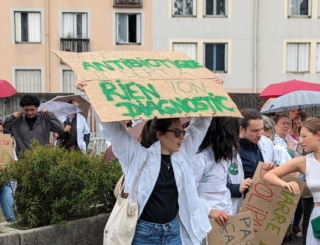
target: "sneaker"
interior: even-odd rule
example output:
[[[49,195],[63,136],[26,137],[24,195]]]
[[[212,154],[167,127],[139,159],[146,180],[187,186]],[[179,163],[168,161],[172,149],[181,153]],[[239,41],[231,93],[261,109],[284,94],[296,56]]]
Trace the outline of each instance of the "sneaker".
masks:
[[[300,237],[299,238],[303,237],[302,232],[300,232],[296,234],[296,237]]]
[[[292,232],[295,234],[299,234],[297,233],[301,232],[301,227],[300,229],[299,225],[292,225]]]

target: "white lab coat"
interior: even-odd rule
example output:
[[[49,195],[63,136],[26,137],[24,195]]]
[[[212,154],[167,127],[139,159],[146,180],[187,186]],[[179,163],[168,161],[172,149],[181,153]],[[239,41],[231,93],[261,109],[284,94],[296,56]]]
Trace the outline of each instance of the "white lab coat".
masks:
[[[281,160],[279,157],[279,156],[275,150],[273,142],[268,138],[264,136],[262,136],[258,143],[258,146],[260,150],[264,160],[264,163],[271,162],[272,162],[277,165],[281,165]]]
[[[228,170],[228,182],[234,184],[241,184],[244,179],[244,172],[241,159],[239,154],[237,154],[235,159],[231,162],[233,163],[229,163]],[[231,197],[232,207],[233,214],[237,214],[239,211],[243,201],[244,197],[244,193],[242,193],[241,197],[237,198],[238,197]]]
[[[183,245],[191,245],[200,244],[207,234],[212,229],[206,213],[199,201],[193,173],[191,166],[191,159],[196,152],[204,137],[212,118],[193,118],[190,125],[186,130],[186,135],[179,151],[172,153],[171,160],[179,195],[178,196],[179,210],[177,218],[180,224],[180,232]],[[103,129],[102,134],[106,139],[112,143],[114,155],[119,159],[126,179],[124,191],[128,193],[144,162],[148,160],[134,189],[134,193],[138,193],[138,198],[139,216],[140,216],[152,192],[158,177],[160,171],[161,155],[161,146],[159,141],[155,143],[148,149],[141,146],[127,131],[122,122],[114,122],[110,123],[101,123]],[[130,198],[134,199],[136,195],[132,194]]]
[[[229,190],[226,185],[227,185],[227,181],[228,169],[229,161],[223,161],[216,163],[213,150],[209,147],[201,153],[196,154],[193,158],[192,165],[198,192],[201,202],[208,215],[212,209],[225,211],[227,214],[232,215],[233,213],[232,208],[231,195]]]

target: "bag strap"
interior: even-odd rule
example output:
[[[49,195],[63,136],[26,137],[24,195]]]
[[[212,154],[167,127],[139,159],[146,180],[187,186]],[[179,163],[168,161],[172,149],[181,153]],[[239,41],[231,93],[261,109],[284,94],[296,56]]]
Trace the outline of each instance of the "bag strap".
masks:
[[[137,181],[141,174],[143,170],[146,165],[148,158],[149,157],[147,157],[140,170],[138,175],[136,177],[130,190],[129,195],[130,197],[131,195],[132,189],[133,191],[135,186],[137,182]],[[123,186],[122,184],[119,192],[119,194],[120,196],[123,190],[125,185],[125,181],[123,181]],[[125,175],[124,178],[125,180]]]

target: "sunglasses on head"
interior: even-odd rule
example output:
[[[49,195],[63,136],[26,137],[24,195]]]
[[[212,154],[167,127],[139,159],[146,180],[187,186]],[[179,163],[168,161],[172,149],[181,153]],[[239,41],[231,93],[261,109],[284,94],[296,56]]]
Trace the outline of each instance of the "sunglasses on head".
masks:
[[[176,128],[171,130],[166,130],[166,132],[170,131],[168,132],[174,132],[176,138],[179,138],[182,132],[183,136],[185,136],[186,132],[185,130],[181,130]]]

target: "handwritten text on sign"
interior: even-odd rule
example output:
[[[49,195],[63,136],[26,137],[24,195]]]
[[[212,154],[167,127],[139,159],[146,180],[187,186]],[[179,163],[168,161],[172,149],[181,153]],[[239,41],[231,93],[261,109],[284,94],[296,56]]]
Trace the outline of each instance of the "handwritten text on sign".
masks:
[[[218,223],[214,220],[211,221],[212,229],[208,235],[208,245],[232,245],[241,244],[250,245],[254,245],[254,238],[253,225],[252,216],[250,212],[245,212],[232,216],[230,216],[226,225],[222,227],[218,225]]]
[[[186,79],[199,78],[214,78],[215,76],[212,72],[180,51],[172,51],[154,52],[128,51],[106,52],[108,51],[77,53],[69,52],[53,51],[55,54],[71,67],[74,72],[80,77],[85,80],[100,80],[123,79],[132,79],[136,80],[143,79],[171,79],[175,78],[179,79],[188,78]]]
[[[13,157],[13,153],[12,140],[11,135],[7,134],[0,134],[0,166],[3,166],[8,164]]]
[[[92,81],[84,88],[97,113],[102,121],[116,121],[120,119],[148,119],[156,116],[160,118],[194,116],[232,116],[239,117],[241,116],[236,106],[225,91],[211,79],[184,81],[179,80],[161,81],[155,81],[151,82],[147,80],[135,81],[117,79],[112,81]]]
[[[240,212],[251,211],[252,213],[256,244],[265,245],[281,244],[292,217],[301,194],[296,195],[280,187],[272,186],[263,179],[266,170],[263,163],[259,163],[258,167],[253,178],[253,185],[248,192],[241,208]],[[305,186],[304,182],[290,176],[282,178],[286,181],[297,181],[301,190]]]

